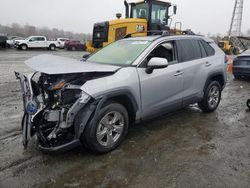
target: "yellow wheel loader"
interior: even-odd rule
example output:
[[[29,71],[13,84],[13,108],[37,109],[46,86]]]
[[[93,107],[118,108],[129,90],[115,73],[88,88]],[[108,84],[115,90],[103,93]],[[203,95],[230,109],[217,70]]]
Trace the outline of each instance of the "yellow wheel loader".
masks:
[[[126,0],[124,1],[125,9],[125,18],[121,19],[122,15],[118,14],[116,15],[117,19],[115,20],[98,23],[95,22],[93,32],[92,41],[87,41],[86,48],[88,52],[94,52],[103,47],[115,41],[123,38],[128,35],[135,36],[144,36],[151,35],[155,34],[160,31],[167,31],[171,32],[170,27],[172,19],[171,16],[175,14],[177,10],[177,6],[172,4],[168,2],[157,0],[146,0],[128,4]],[[171,11],[170,7],[174,8]]]
[[[226,37],[224,38],[220,41],[219,40],[218,46],[228,55],[238,55],[240,53],[240,49],[236,46],[234,46],[233,42],[229,39],[231,38]]]

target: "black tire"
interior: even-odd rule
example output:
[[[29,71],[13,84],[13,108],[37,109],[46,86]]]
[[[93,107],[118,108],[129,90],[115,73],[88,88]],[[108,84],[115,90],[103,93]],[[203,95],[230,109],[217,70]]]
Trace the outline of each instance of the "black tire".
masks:
[[[248,100],[247,101],[247,106],[250,110],[250,99]]]
[[[241,79],[241,76],[237,75],[234,75],[234,78],[237,80]]]
[[[217,81],[211,81],[207,86],[205,89],[204,93],[204,97],[202,101],[198,103],[199,108],[204,112],[209,113],[214,112],[217,108],[219,104],[221,99],[221,95],[222,89],[220,83]],[[217,88],[218,90],[218,96],[216,95],[218,97],[215,97],[216,102],[214,102],[214,105],[210,104],[209,100],[211,100],[210,93],[210,92],[212,89]]]
[[[101,109],[98,113],[95,118],[92,118],[92,119],[87,125],[81,137],[81,141],[84,146],[91,151],[98,154],[103,154],[111,151],[118,147],[124,139],[127,133],[129,124],[129,120],[128,113],[125,107],[122,105],[118,103],[114,102],[107,102]],[[101,120],[102,120],[108,115],[113,112],[119,112],[122,117],[124,121],[123,120],[124,123],[122,131],[117,140],[114,142],[109,146],[105,146],[100,143],[97,138],[97,135],[98,129],[100,125],[102,126],[103,124],[100,124]]]
[[[242,76],[238,75],[234,75],[234,79],[237,80],[241,80],[242,78]]]
[[[52,45],[49,46],[49,50],[54,51],[56,50],[56,46],[52,44]]]
[[[20,49],[25,51],[26,49],[27,51],[28,47],[26,44],[22,44],[20,47]]]

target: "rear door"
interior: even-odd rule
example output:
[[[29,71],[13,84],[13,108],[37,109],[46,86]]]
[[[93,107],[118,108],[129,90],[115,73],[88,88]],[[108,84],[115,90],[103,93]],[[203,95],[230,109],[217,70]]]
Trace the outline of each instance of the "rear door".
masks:
[[[37,37],[38,39],[38,43],[39,43],[38,47],[43,48],[49,47],[47,46],[47,42],[45,37],[44,37]]]
[[[141,93],[142,119],[148,119],[153,117],[181,107],[182,98],[181,94],[182,90],[182,73],[180,70],[180,65],[177,60],[176,45],[175,41],[171,41],[169,42],[165,42],[159,45],[150,53],[139,67],[138,69],[138,73],[140,81]],[[150,74],[146,73],[146,69],[147,63],[152,57],[157,57],[166,58],[170,65],[166,68],[160,69],[156,69]]]
[[[183,96],[183,104],[184,106],[191,103],[196,102],[203,96],[203,90],[204,84],[207,78],[207,74],[206,67],[207,59],[203,57],[202,53],[205,53],[203,48],[203,51],[201,51],[201,47],[198,39],[182,39],[177,41],[178,57],[183,73],[183,92],[182,90]]]

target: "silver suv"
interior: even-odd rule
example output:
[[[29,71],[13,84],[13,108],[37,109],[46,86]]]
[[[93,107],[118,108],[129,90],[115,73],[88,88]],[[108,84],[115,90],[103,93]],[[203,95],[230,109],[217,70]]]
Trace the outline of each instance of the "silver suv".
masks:
[[[212,40],[201,36],[151,36],[149,37],[139,37],[120,40],[111,44],[82,61],[49,55],[43,55],[34,57],[24,62],[37,72],[27,76],[16,72],[16,77],[20,79],[23,95],[24,107],[25,111],[22,122],[23,132],[23,143],[25,147],[32,136],[36,135],[41,151],[65,151],[81,144],[96,153],[106,153],[116,148],[126,136],[129,125],[149,119],[184,107],[193,103],[197,103],[202,111],[209,112],[216,110],[220,102],[221,94],[226,82],[226,76],[225,55]]]

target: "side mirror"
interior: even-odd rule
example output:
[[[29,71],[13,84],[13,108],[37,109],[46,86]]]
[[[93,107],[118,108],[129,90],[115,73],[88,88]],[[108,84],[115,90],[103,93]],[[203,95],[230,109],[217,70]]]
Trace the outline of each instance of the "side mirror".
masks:
[[[152,73],[154,69],[162,69],[168,67],[169,63],[168,65],[168,60],[164,58],[152,57],[154,58],[151,58],[147,65],[146,72],[147,74],[151,74]]]
[[[85,54],[81,57],[83,58],[82,61],[86,61],[90,56],[92,54],[88,53],[86,54]]]
[[[174,5],[173,8],[173,12],[175,16],[177,13],[177,5]]]

